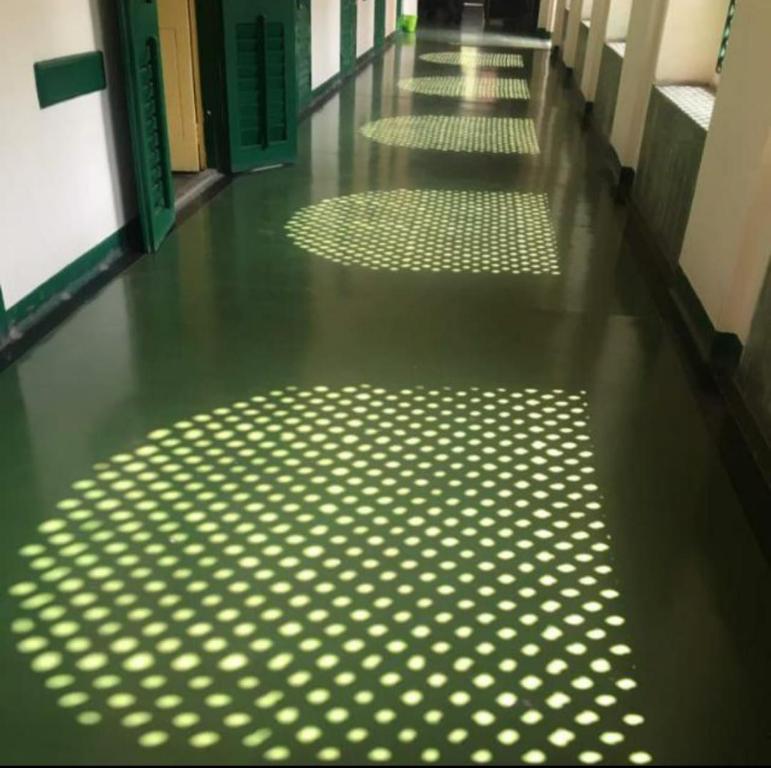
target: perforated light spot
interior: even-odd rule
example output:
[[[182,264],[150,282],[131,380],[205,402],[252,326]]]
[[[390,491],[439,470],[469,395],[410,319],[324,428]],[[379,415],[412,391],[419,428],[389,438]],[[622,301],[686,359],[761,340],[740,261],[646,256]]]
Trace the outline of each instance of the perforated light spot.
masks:
[[[620,58],[624,58],[626,53],[626,41],[612,41],[607,43],[606,42],[607,47],[614,51]]]
[[[658,90],[705,130],[709,130],[715,105],[716,96],[714,91],[704,86],[672,85],[657,86]]]
[[[533,119],[479,117],[429,116],[404,116],[385,118],[364,125],[361,130],[366,137],[383,144],[408,148],[458,152],[470,152],[504,154],[539,154],[540,150]]]
[[[377,270],[558,275],[559,271],[556,244],[550,217],[548,198],[545,194],[434,190],[397,190],[383,192],[375,191],[326,200],[297,212],[286,226],[288,235],[297,245],[314,254],[345,265],[357,265]]]
[[[460,77],[419,77],[400,80],[398,86],[403,90],[423,95],[457,98],[467,100],[526,100],[530,98],[529,84],[525,79],[508,78],[464,76]]]
[[[594,472],[584,396],[563,391],[353,387],[275,390],[153,432],[144,443],[97,465],[39,528],[40,538],[19,551],[29,567],[28,579],[10,588],[20,614],[11,620],[19,649],[59,703],[85,728],[125,728],[143,749],[173,748],[181,761],[201,750],[224,749],[229,762],[326,762],[559,763],[649,761],[637,738],[643,718],[635,712],[631,657],[613,650],[629,647],[616,580]],[[97,654],[100,665],[80,663]]]
[[[523,56],[519,54],[501,53],[486,53],[474,48],[465,48],[458,52],[444,52],[423,54],[420,58],[426,62],[445,65],[460,66],[466,68],[521,68],[525,65]]]

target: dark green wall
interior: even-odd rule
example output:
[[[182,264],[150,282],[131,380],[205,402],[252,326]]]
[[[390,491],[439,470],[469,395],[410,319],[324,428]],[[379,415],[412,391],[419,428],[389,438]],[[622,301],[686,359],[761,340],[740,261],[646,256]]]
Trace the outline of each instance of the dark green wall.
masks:
[[[652,90],[639,162],[633,190],[634,203],[667,260],[674,266],[679,260],[707,135],[707,131],[655,87]]]
[[[593,117],[595,124],[604,137],[610,138],[616,107],[624,58],[606,44],[603,49],[598,82],[593,111]]]
[[[765,435],[767,440],[771,445],[771,269],[769,269],[756,311],[750,336],[745,347],[739,371],[738,382],[745,400]]]
[[[582,78],[588,44],[589,29],[585,24],[581,23],[579,27],[579,32],[577,44],[575,64],[575,68],[576,83],[580,86]]]

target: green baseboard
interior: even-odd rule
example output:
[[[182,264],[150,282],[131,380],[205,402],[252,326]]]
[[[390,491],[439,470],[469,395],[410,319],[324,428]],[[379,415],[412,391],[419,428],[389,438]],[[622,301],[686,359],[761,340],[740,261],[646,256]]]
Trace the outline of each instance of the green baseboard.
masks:
[[[0,313],[0,324],[4,315],[6,328],[6,332],[16,327],[23,327],[34,322],[37,317],[46,314],[67,297],[72,296],[89,283],[96,273],[102,271],[106,265],[136,248],[139,230],[137,220],[133,220],[71,263],[18,302]]]
[[[383,53],[396,42],[398,35],[398,30],[386,38],[384,46],[374,47],[358,58],[353,69],[346,72],[340,71],[312,91],[310,101],[299,113],[301,120],[307,117],[319,108],[328,99],[338,91],[347,80],[357,75],[359,71],[378,55]]]
[[[338,88],[345,76],[339,73],[330,78],[319,86],[313,90],[311,97],[311,104],[316,101],[324,98]]]

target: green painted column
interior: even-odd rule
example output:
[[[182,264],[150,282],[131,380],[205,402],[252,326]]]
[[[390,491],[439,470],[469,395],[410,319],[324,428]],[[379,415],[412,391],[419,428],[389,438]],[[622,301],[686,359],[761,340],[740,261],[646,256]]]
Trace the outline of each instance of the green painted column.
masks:
[[[386,0],[376,0],[375,13],[375,47],[381,49],[385,41],[386,13]]]
[[[356,0],[341,0],[341,73],[346,74],[350,72],[355,68],[356,62],[356,40],[357,18],[357,9]]]

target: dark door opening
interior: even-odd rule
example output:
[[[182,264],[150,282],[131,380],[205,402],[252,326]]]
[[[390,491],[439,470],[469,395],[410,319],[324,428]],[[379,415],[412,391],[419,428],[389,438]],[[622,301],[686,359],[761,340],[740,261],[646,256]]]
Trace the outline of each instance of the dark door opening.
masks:
[[[538,25],[538,19],[540,7],[540,0],[485,0],[485,20],[487,25],[502,26],[506,32],[524,35],[535,35]]]
[[[295,72],[295,4],[265,0],[119,0],[119,16],[140,225],[144,249],[150,253],[157,250],[174,224],[176,193],[189,194],[209,182],[207,169],[230,173],[291,162],[295,160],[297,141],[297,84]],[[173,45],[164,46],[165,36],[177,38]],[[172,173],[176,169],[186,174],[175,181]]]

